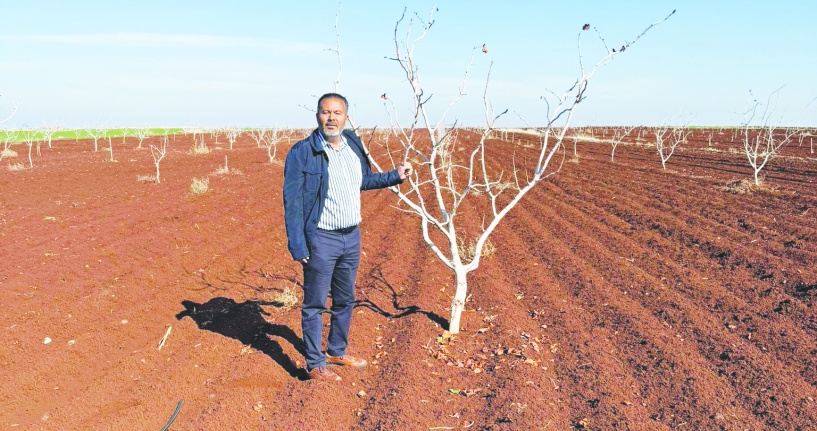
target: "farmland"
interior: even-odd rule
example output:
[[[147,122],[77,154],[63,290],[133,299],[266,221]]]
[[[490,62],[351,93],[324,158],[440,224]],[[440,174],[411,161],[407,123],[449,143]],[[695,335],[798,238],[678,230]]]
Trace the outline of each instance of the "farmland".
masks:
[[[763,186],[751,188],[752,170],[731,130],[696,129],[663,168],[647,132],[633,132],[610,159],[610,129],[587,130],[576,146],[578,157],[531,191],[490,237],[495,249],[472,275],[460,334],[448,342],[441,338],[453,292],[453,277],[422,242],[417,219],[402,213],[390,191],[367,192],[363,198],[362,257],[350,351],[370,361],[366,370],[338,370],[344,381],[334,384],[304,380],[299,308],[282,306],[279,294],[290,290],[300,297],[300,267],[287,254],[281,197],[283,168],[244,133],[231,150],[223,138],[208,154],[191,154],[194,137],[182,134],[170,136],[160,184],[136,179],[155,170],[148,146],[160,144],[161,136],[147,137],[141,150],[133,137],[115,140],[115,163],[87,137],[55,142],[35,158],[32,169],[0,170],[0,328],[3,332],[0,357],[5,383],[0,391],[0,427],[27,429],[160,429],[181,399],[184,403],[172,429],[471,430],[569,429],[690,430],[809,430],[817,423],[817,221],[817,157],[806,142],[790,142],[762,172]],[[492,159],[525,161],[535,136],[512,133],[497,136],[488,146]],[[190,194],[192,178],[210,177],[207,193]],[[226,158],[233,171],[214,175]],[[477,139],[464,130],[460,139]]]

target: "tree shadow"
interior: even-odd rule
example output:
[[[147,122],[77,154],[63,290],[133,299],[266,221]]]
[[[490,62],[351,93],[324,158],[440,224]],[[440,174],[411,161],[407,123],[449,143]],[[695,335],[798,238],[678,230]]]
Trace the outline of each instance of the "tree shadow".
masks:
[[[288,275],[282,275],[275,273],[268,272],[262,268],[250,268],[247,262],[243,262],[236,272],[228,274],[211,275],[203,270],[192,271],[185,269],[187,274],[198,279],[200,287],[196,288],[188,288],[188,290],[197,291],[206,290],[215,294],[221,292],[227,292],[232,291],[238,286],[242,287],[257,293],[266,292],[270,290],[268,286],[269,282],[276,281],[280,281],[285,282],[293,286],[302,287],[302,283],[298,279],[298,274],[294,272]],[[272,290],[282,290],[273,288]]]
[[[270,336],[282,338],[291,344],[300,354],[304,355],[304,348],[301,338],[288,326],[269,323],[262,317],[270,314],[263,310],[262,305],[277,305],[273,303],[251,300],[239,303],[230,298],[216,297],[202,304],[187,300],[182,301],[185,310],[177,314],[176,318],[180,320],[185,317],[190,317],[197,325],[201,329],[213,332],[236,340],[266,354],[274,360],[291,376],[300,380],[306,380],[308,376],[304,369],[298,367],[284,351],[278,341],[270,338]]]
[[[391,297],[391,305],[398,312],[394,313],[387,311],[380,306],[374,303],[371,299],[367,298],[356,301],[355,307],[364,307],[381,315],[388,318],[400,318],[417,313],[425,315],[430,320],[437,324],[445,330],[448,330],[448,320],[439,315],[430,311],[425,311],[416,305],[404,306],[400,306],[398,302],[398,295],[395,289],[385,278],[379,265],[376,265],[367,275],[373,280],[368,284],[367,288],[379,291]]]

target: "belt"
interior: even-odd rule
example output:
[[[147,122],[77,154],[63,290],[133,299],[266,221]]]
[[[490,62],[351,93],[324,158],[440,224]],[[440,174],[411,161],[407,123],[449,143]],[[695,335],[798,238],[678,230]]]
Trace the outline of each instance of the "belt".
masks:
[[[331,230],[321,229],[319,228],[318,230],[331,233],[344,234],[348,234],[353,232],[358,229],[358,225],[354,225],[349,227]]]

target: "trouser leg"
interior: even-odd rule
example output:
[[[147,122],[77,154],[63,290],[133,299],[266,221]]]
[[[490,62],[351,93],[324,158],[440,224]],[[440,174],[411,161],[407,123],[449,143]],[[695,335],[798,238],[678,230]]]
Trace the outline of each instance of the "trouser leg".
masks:
[[[351,233],[342,235],[343,243],[343,252],[336,262],[331,282],[332,302],[332,313],[329,336],[327,342],[327,354],[334,356],[342,356],[346,354],[351,319],[355,303],[355,282],[360,260],[360,231],[357,229]]]
[[[326,303],[332,281],[335,264],[342,250],[332,236],[319,231],[311,247],[309,263],[303,265],[304,279],[304,297],[301,315],[306,364],[308,369],[325,366],[325,357],[322,351],[322,314],[327,312]]]

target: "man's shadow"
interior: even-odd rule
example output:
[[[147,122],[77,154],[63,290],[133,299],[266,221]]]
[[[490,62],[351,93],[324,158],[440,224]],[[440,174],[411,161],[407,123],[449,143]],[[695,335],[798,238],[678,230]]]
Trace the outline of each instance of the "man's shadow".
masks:
[[[216,297],[202,304],[187,300],[182,301],[185,310],[177,314],[176,318],[180,320],[185,317],[189,317],[197,324],[200,329],[211,331],[237,340],[267,355],[277,362],[287,373],[300,380],[306,380],[307,376],[304,369],[298,367],[284,351],[278,342],[270,338],[270,336],[280,337],[287,341],[301,354],[305,353],[301,338],[291,329],[287,326],[269,323],[262,317],[270,314],[263,310],[262,305],[276,305],[273,303],[251,300],[239,303],[230,298]]]

